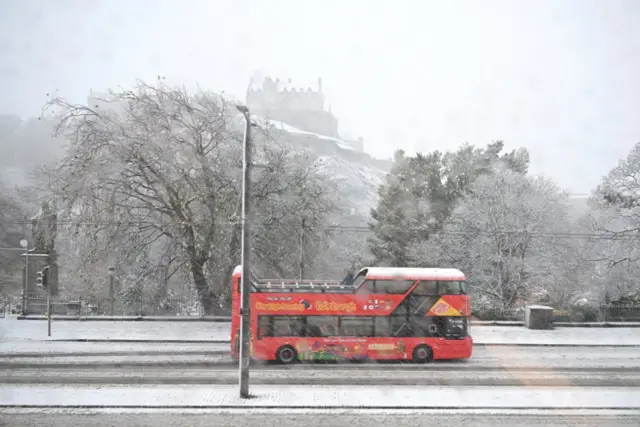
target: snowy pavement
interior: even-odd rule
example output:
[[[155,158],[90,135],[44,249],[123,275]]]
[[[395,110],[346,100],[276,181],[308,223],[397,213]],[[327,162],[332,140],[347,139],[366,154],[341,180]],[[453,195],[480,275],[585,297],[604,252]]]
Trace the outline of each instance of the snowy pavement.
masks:
[[[20,339],[8,340],[0,343],[0,357],[8,355],[24,355],[43,356],[59,354],[74,355],[152,355],[167,354],[200,355],[215,353],[228,354],[231,346],[227,343],[222,344],[214,343],[209,344],[197,343],[127,342],[89,342],[47,341],[40,341]]]
[[[428,369],[433,370],[455,368],[460,370],[472,368],[501,369],[614,369],[640,369],[640,347],[559,347],[550,352],[548,347],[481,347],[475,348],[472,356],[468,361],[446,362],[436,362],[432,364],[422,365],[395,363],[373,364],[345,364],[351,370],[362,370],[374,365],[379,370],[410,369]],[[137,366],[141,367],[162,366],[175,368],[180,365],[207,367],[209,369],[223,369],[234,366],[226,350],[216,351],[217,343],[210,346],[202,345],[202,354],[194,346],[193,353],[169,352],[153,353],[153,347],[157,344],[144,344],[151,349],[149,353],[135,353],[109,352],[98,355],[86,347],[84,353],[59,353],[42,355],[30,353],[5,353],[0,355],[0,366],[8,368],[49,366],[63,368],[67,367],[120,366]],[[278,369],[309,370],[336,369],[336,365],[305,363],[288,367],[255,365],[255,369]],[[75,345],[93,345],[93,343],[67,343]]]
[[[75,321],[53,321],[51,338],[47,337],[47,321],[17,320],[14,316],[0,320],[0,347],[6,342],[21,340],[65,340],[166,342],[203,343],[227,343],[230,339],[230,327],[228,323],[208,322],[151,322]],[[476,345],[558,345],[609,346],[613,345],[640,346],[640,328],[557,328],[553,330],[530,330],[523,327],[503,326],[472,326],[470,331]]]
[[[52,320],[52,337],[47,338],[47,322],[43,320],[18,320],[14,317],[0,319],[0,340],[26,339],[31,340],[106,340],[150,341],[205,342],[223,341],[227,343],[230,339],[230,324],[213,322],[137,322],[125,321],[121,322],[107,321],[56,321]]]
[[[173,427],[183,426],[196,427],[302,427],[371,427],[413,427],[425,425],[433,427],[469,426],[476,427],[602,427],[636,427],[640,425],[640,412],[636,410],[626,411],[582,410],[519,411],[511,410],[362,410],[324,410],[278,410],[264,409],[250,410],[241,408],[220,410],[214,409],[174,410],[170,409],[150,410],[95,409],[89,410],[47,409],[0,409],[0,425],[4,422],[9,426],[41,427],[70,426],[76,425],[88,427],[136,426]]]
[[[468,408],[574,409],[583,408],[614,409],[640,409],[640,388],[602,387],[587,389],[572,387],[481,387],[391,386],[376,387],[356,386],[279,386],[253,385],[250,391],[257,397],[246,400],[238,397],[238,386],[208,386],[204,385],[170,386],[27,386],[3,385],[0,389],[0,407],[69,407],[84,408],[107,407],[130,408],[154,407],[163,408],[195,408],[204,407],[227,408],[377,408],[400,409],[404,408],[423,409]]]

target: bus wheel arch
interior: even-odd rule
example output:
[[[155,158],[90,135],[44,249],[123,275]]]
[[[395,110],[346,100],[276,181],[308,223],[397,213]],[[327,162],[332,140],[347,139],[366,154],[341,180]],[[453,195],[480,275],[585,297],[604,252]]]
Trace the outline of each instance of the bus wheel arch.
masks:
[[[298,355],[294,347],[290,345],[283,345],[277,349],[275,357],[277,363],[284,364],[289,364],[294,363],[297,359]]]
[[[433,361],[433,351],[431,347],[425,344],[420,344],[413,349],[412,356],[412,361],[415,363],[427,363]]]

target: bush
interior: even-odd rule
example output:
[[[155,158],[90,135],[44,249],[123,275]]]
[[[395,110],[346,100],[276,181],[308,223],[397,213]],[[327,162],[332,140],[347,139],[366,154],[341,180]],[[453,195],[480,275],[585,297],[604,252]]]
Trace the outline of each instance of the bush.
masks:
[[[570,308],[570,320],[573,322],[597,322],[599,315],[598,308],[588,305],[580,304],[582,305],[575,305]]]

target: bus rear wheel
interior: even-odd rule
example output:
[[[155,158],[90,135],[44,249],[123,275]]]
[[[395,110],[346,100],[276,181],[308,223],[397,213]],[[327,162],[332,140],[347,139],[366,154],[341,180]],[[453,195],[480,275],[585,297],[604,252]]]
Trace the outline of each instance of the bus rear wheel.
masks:
[[[412,359],[414,363],[419,363],[424,364],[432,361],[433,357],[433,353],[432,349],[428,346],[423,344],[424,345],[418,345],[413,351],[412,355]]]
[[[297,358],[297,352],[292,346],[286,345],[278,348],[276,352],[276,362],[280,364],[290,364],[295,362]]]

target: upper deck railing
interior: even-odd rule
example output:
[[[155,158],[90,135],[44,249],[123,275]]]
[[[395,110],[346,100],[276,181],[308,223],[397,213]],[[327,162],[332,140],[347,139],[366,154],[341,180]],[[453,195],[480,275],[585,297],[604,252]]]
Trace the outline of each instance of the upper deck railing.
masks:
[[[252,280],[252,286],[256,292],[272,292],[295,293],[354,293],[357,288],[353,286],[344,284],[338,281],[320,280],[294,280],[272,279],[267,279],[255,280]]]

